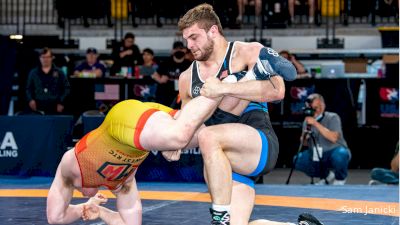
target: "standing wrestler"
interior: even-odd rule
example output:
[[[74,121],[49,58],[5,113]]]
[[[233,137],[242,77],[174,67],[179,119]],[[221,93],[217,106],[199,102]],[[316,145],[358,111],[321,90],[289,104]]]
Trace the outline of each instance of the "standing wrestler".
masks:
[[[179,83],[180,95],[184,106],[194,98],[200,95],[211,97],[219,97],[224,96],[224,100],[209,120],[205,124],[210,126],[201,129],[197,135],[205,166],[205,176],[212,199],[212,206],[210,210],[212,217],[212,224],[248,224],[255,200],[254,180],[265,174],[273,168],[276,162],[279,148],[277,138],[272,128],[268,113],[267,103],[283,99],[285,91],[284,80],[295,80],[296,71],[292,64],[281,57],[272,49],[266,48],[259,43],[229,42],[225,39],[219,19],[209,4],[202,4],[188,11],[180,20],[178,26],[187,42],[188,47],[194,55],[195,60],[189,69],[181,74]],[[216,83],[204,82],[207,78],[214,77],[222,79],[228,74],[249,69],[258,79],[240,83]],[[251,222],[251,224],[287,224],[263,220]],[[236,105],[228,100],[241,99]]]
[[[55,177],[48,194],[47,201],[47,219],[50,224],[68,224],[82,217],[86,219],[93,219],[100,217],[106,224],[121,224],[140,225],[142,208],[134,176],[137,167],[142,163],[149,153],[149,149],[162,151],[167,150],[184,148],[188,144],[196,130],[209,116],[216,107],[221,98],[211,99],[200,96],[193,101],[173,118],[175,111],[168,107],[155,103],[144,103],[134,100],[127,100],[119,103],[112,108],[105,118],[104,122],[100,126],[83,137],[74,148],[65,153],[57,169]],[[82,204],[76,205],[70,204],[74,189],[81,191],[84,196],[93,196],[97,193],[100,186],[104,186],[111,190],[117,198],[118,213],[98,205],[95,209],[89,204],[97,201],[92,199],[88,203],[91,208],[85,212],[84,207],[88,205]],[[221,82],[214,78],[214,82]],[[92,212],[97,209],[97,214]]]

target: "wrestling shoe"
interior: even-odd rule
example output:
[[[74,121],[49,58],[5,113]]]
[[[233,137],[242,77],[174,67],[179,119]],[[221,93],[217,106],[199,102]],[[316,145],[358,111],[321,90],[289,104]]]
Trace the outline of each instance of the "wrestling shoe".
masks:
[[[243,71],[235,73],[229,75],[221,81],[224,83],[235,83],[242,79],[242,78],[246,76],[246,71]]]
[[[230,225],[230,216],[228,212],[226,211],[222,211],[222,212],[214,210],[215,209],[210,208],[210,212],[212,216],[212,218],[211,225]]]
[[[258,60],[253,68],[253,72],[257,80],[268,80],[272,76],[276,74],[282,76],[285,80],[289,81],[293,81],[297,77],[297,72],[293,64],[281,56],[274,50],[272,48],[264,47],[260,51]]]
[[[312,215],[308,213],[303,213],[299,215],[298,220],[298,225],[323,225],[323,223],[322,223],[316,218]]]

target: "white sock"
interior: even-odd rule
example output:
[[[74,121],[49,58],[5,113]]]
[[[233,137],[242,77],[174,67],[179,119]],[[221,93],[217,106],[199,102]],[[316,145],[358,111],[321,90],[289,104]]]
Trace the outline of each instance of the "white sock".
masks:
[[[213,209],[220,212],[227,211],[229,214],[230,212],[230,205],[220,205],[212,204],[212,209]]]

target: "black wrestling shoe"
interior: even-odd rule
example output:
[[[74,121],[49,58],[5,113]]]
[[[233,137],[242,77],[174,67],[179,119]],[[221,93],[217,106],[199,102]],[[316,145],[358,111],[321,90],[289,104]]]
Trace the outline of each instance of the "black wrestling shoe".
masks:
[[[316,218],[312,215],[308,213],[303,213],[299,215],[298,220],[298,225],[323,225],[323,223],[322,223]]]
[[[265,47],[260,50],[259,57],[256,63],[253,68],[253,72],[257,80],[269,80],[272,75],[277,74],[283,77],[287,81],[292,81],[296,79],[297,73],[295,68],[292,63],[287,60],[281,56],[274,50],[267,47]]]
[[[211,225],[230,225],[230,216],[228,212],[226,211],[221,212],[214,210],[211,208],[210,207],[210,212],[212,216],[212,218]]]

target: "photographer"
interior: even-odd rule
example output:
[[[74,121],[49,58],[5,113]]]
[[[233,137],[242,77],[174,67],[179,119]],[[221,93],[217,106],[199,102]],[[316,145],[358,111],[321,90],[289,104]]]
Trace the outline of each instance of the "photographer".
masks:
[[[325,103],[323,97],[319,94],[315,93],[308,96],[304,113],[306,115],[303,126],[303,131],[301,137],[304,146],[308,146],[308,148],[297,155],[294,160],[295,163],[294,168],[303,172],[312,177],[320,177],[321,179],[317,184],[324,184],[343,185],[346,181],[348,166],[351,155],[343,136],[340,117],[336,113],[325,111]]]

